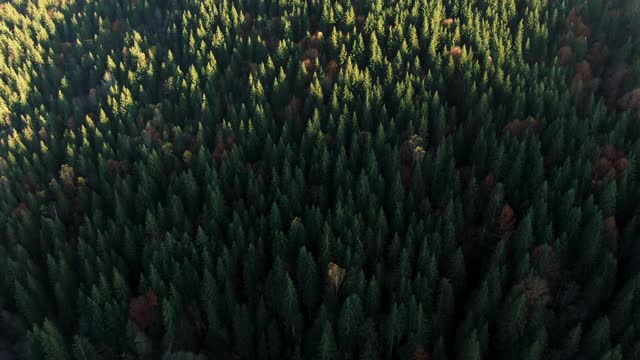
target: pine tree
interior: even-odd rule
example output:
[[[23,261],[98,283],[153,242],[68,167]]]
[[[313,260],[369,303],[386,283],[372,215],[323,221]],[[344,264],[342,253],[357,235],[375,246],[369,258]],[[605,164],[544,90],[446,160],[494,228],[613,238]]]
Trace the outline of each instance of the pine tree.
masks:
[[[332,360],[338,358],[338,352],[336,344],[332,327],[328,320],[325,320],[321,336],[318,343],[317,354],[317,360]]]
[[[482,356],[480,348],[480,344],[478,340],[477,333],[474,328],[470,336],[466,337],[465,343],[461,351],[458,356],[458,359],[463,360],[477,360],[482,359]]]
[[[364,318],[364,314],[360,298],[355,293],[345,300],[340,311],[338,323],[338,331],[341,347],[339,348],[346,350],[353,350],[357,343],[357,334],[360,326]]]
[[[97,351],[94,346],[91,345],[88,340],[77,335],[76,335],[73,342],[72,349],[73,358],[77,360],[95,360],[100,358]]]
[[[581,356],[587,359],[596,359],[601,356],[602,356],[611,348],[610,329],[610,325],[609,320],[605,317],[601,317],[594,323],[589,332],[587,332],[582,342],[583,347],[580,352]]]
[[[42,330],[40,333],[40,344],[43,348],[45,359],[62,360],[68,359],[68,354],[62,335],[53,323],[49,319],[45,319]]]
[[[253,330],[251,326],[251,320],[249,314],[247,304],[242,304],[236,306],[235,310],[234,308],[233,322],[235,350],[240,356],[247,357],[251,353],[251,349],[253,349]]]
[[[448,334],[452,328],[451,319],[453,318],[455,309],[455,302],[453,289],[449,280],[442,278],[439,288],[436,310],[434,317],[435,334]]]

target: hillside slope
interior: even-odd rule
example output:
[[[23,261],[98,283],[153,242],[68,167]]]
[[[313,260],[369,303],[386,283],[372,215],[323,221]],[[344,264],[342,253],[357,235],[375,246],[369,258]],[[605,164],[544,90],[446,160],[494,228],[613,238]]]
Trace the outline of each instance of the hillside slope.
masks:
[[[474,0],[155,0],[16,0],[0,2],[0,340],[0,353],[27,359],[139,359],[460,359],[640,359],[640,25],[636,1]]]

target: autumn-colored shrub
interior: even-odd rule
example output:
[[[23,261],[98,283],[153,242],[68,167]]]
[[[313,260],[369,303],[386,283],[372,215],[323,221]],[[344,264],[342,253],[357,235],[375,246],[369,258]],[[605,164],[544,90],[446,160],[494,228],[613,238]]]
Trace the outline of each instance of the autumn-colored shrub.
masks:
[[[320,30],[313,35],[312,36],[309,42],[309,48],[312,48],[319,49],[321,44],[324,37],[323,33]]]
[[[509,236],[513,231],[515,225],[514,212],[509,204],[505,204],[502,208],[501,212],[498,219],[498,231],[497,236],[499,239],[505,236]]]
[[[573,51],[571,47],[569,46],[562,46],[558,51],[557,57],[558,59],[558,63],[561,65],[566,65],[570,63],[573,59]]]
[[[624,110],[640,111],[640,88],[637,88],[627,93],[620,98],[617,103],[618,107]]]
[[[591,82],[593,77],[591,65],[588,61],[583,61],[576,65],[576,73],[573,80],[573,85],[579,88],[580,91],[588,89],[591,87]]]
[[[513,136],[519,138],[523,135],[526,129],[529,128],[536,134],[538,130],[538,121],[532,117],[529,117],[525,120],[521,120],[517,119],[510,122],[504,127],[503,131],[509,133]]]
[[[590,27],[588,26],[580,19],[576,24],[576,30],[578,35],[587,39],[588,40],[591,38],[592,34]]]
[[[162,136],[160,132],[154,127],[152,126],[148,126],[144,131],[145,133],[150,139],[158,144],[162,144]]]
[[[574,30],[579,37],[582,37],[588,40],[590,39],[592,34],[590,28],[584,22],[581,16],[579,15],[581,11],[581,7],[576,5],[571,11],[569,15],[566,20],[566,23],[569,28]]]
[[[27,204],[23,202],[17,206],[17,207],[12,210],[12,214],[14,218],[20,219],[27,213],[28,209]]]
[[[619,158],[614,164],[614,166],[617,172],[621,172],[625,170],[628,167],[629,163],[628,159],[626,158]]]
[[[416,347],[413,358],[415,360],[429,360],[430,358],[429,354],[426,350],[423,344],[417,344]]]
[[[615,241],[618,237],[618,229],[615,217],[611,216],[604,219],[604,225],[605,235],[607,235],[609,239],[610,239]]]
[[[223,156],[225,151],[225,147],[224,144],[220,143],[215,146],[212,156],[215,161],[220,162]]]
[[[119,161],[111,159],[107,160],[107,168],[109,172],[113,175],[115,175],[120,169],[120,161]]]
[[[307,73],[312,74],[314,71],[315,73],[315,62],[310,58],[306,58],[308,59],[303,60],[303,65],[304,65],[307,72]]]
[[[335,59],[331,59],[333,60],[330,60],[325,70],[325,76],[327,76],[329,80],[334,80],[337,76],[339,72],[339,67],[338,63]]]
[[[459,46],[454,46],[449,50],[448,54],[456,59],[456,60],[460,58],[462,54],[462,48]]]
[[[606,176],[612,168],[612,164],[611,161],[606,158],[602,157],[600,157],[595,166],[593,171],[595,179],[600,179]]]
[[[307,59],[314,59],[318,57],[319,57],[319,52],[317,48],[310,48],[304,51],[304,58]]]
[[[496,183],[495,178],[493,175],[489,174],[489,175],[485,176],[481,184],[481,191],[482,193],[485,197],[489,195],[493,189]]]
[[[340,287],[345,277],[346,273],[345,269],[336,264],[329,261],[327,274],[329,282],[334,288],[336,291]]]
[[[59,177],[62,182],[65,186],[73,186],[74,178],[75,177],[74,172],[74,168],[71,166],[67,164],[63,164],[60,169],[59,172]]]
[[[619,149],[616,149],[612,144],[608,144],[601,147],[600,152],[600,156],[596,161],[593,167],[593,180],[598,182],[607,176],[611,176],[617,178],[625,171],[629,164],[629,160],[627,158],[625,153]]]
[[[228,136],[225,142],[225,149],[227,150],[231,150],[236,141],[235,136],[232,134]]]
[[[129,317],[143,332],[147,329],[157,320],[154,315],[153,308],[158,306],[158,300],[153,290],[149,288],[145,294],[131,299],[129,306]]]
[[[531,278],[524,280],[521,284],[522,289],[526,299],[529,304],[541,303],[544,304],[548,303],[551,299],[549,292],[549,288],[546,280],[536,276],[536,277]]]

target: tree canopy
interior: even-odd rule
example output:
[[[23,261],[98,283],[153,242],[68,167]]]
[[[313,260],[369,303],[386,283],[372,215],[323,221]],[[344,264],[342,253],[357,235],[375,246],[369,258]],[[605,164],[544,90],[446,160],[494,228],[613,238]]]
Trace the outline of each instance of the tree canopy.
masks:
[[[640,359],[640,17],[638,0],[547,1],[543,0],[113,0],[0,0],[0,356],[31,359],[460,359]]]

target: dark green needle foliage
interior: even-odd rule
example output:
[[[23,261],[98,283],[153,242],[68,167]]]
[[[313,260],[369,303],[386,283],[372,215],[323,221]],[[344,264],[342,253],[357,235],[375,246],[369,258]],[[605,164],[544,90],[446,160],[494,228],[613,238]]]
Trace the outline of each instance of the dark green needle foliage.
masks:
[[[131,359],[498,359],[607,360],[640,359],[640,7],[637,0],[153,0],[0,0],[0,358],[64,360]]]

